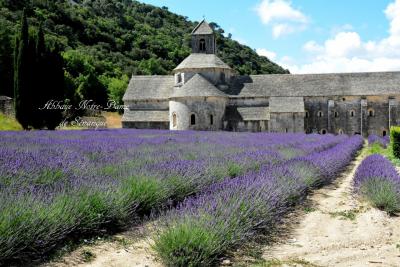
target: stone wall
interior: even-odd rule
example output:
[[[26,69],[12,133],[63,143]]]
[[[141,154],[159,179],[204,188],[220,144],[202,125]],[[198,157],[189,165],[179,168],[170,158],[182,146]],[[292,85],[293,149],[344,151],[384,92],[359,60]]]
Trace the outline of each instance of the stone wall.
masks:
[[[267,132],[268,130],[268,121],[235,121],[232,120],[228,121],[224,121],[223,124],[223,130],[227,131],[240,132]]]
[[[206,50],[204,53],[211,54],[215,54],[216,52],[215,37],[212,35],[192,35],[191,45],[193,54],[194,53],[200,53],[200,40],[203,39],[205,40]]]
[[[142,129],[159,129],[168,130],[169,128],[169,122],[132,122],[124,121],[122,122],[122,126],[123,128]]]
[[[269,126],[269,130],[270,132],[293,133],[300,133],[304,132],[304,113],[271,113],[270,116]]]
[[[357,96],[340,96],[336,97],[309,97],[305,99],[306,118],[305,119],[305,129],[307,133],[316,132],[320,133],[327,132],[337,134],[347,134],[351,135],[358,134],[363,134],[365,137],[371,134],[383,135],[389,133],[389,100],[390,96],[369,96],[365,97]],[[395,125],[399,123],[399,108],[398,101],[396,98],[391,101],[391,124]]]
[[[170,123],[170,130],[222,130],[222,119],[225,113],[226,99],[219,97],[205,97],[201,98],[180,99],[177,99],[169,102]],[[191,120],[191,115],[195,115],[195,124],[192,125]],[[176,115],[176,124],[173,122]]]
[[[12,100],[12,98],[4,96],[0,96],[0,112],[8,116],[14,116],[13,98]]]

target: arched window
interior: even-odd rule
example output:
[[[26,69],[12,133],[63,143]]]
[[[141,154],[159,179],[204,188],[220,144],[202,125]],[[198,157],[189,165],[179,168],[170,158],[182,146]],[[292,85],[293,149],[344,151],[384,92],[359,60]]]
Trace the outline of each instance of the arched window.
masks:
[[[307,118],[311,117],[309,115],[309,112],[307,110],[305,113],[305,117]]]
[[[354,117],[355,116],[355,112],[356,111],[352,110],[350,112],[350,117]]]
[[[339,112],[335,111],[334,113],[334,117],[337,118],[339,117]]]
[[[191,125],[195,125],[196,123],[196,118],[195,114],[192,114],[190,118]]]
[[[344,134],[343,130],[341,129],[339,129],[338,132],[339,136],[340,135]]]
[[[369,109],[368,112],[369,117],[374,117],[375,115],[375,111],[373,109]]]
[[[319,117],[323,117],[323,112],[322,111],[318,111],[317,116]]]
[[[327,134],[327,130],[326,129],[322,129],[321,132],[322,136],[323,135]]]
[[[210,125],[213,125],[214,123],[214,118],[212,114],[211,113],[209,117],[210,121]]]
[[[382,131],[382,135],[383,137],[387,136],[387,131],[385,130]]]
[[[199,49],[201,52],[205,52],[206,50],[206,44],[205,39],[200,39],[199,44]]]
[[[177,117],[176,113],[173,113],[172,118],[173,126],[174,128],[177,127]]]

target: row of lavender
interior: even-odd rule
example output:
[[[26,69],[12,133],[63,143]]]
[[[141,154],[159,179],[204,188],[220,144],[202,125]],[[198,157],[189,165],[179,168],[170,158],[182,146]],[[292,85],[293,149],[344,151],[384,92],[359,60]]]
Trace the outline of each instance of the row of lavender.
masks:
[[[209,186],[224,181],[300,157],[326,150],[347,139],[342,137],[295,134],[255,134],[188,132],[118,130],[108,131],[8,132],[0,132],[0,263],[10,260],[42,256],[68,238],[92,233],[99,229],[121,227],[131,223],[133,219],[168,205],[175,205],[186,197],[197,194]]]
[[[384,210],[391,214],[395,213],[400,211],[400,176],[391,162],[383,156],[378,154],[374,154],[369,156],[362,162],[358,168],[354,178],[354,183],[356,192],[361,195],[374,206]]]
[[[375,144],[377,144],[381,146],[383,148],[387,148],[390,142],[390,137],[388,136],[381,137],[376,135],[369,135],[368,138],[368,144],[371,146]]]
[[[293,205],[298,203],[312,187],[331,181],[345,168],[362,146],[364,140],[358,135],[344,140],[333,147],[304,156],[295,157],[288,161],[266,166],[257,171],[212,185],[201,194],[187,199],[176,209],[169,212],[162,221],[161,230],[157,234],[154,247],[163,261],[168,266],[212,266],[224,252],[242,243],[261,231],[269,233],[282,217]]]

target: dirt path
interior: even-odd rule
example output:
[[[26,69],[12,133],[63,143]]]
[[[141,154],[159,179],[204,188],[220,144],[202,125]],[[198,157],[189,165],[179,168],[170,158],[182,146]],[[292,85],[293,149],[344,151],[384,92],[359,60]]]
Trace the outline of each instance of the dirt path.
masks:
[[[68,267],[72,266],[89,267],[162,267],[163,265],[159,262],[157,260],[154,253],[151,248],[151,240],[138,233],[141,231],[136,228],[113,237],[113,240],[100,241],[93,245],[83,246],[64,257],[63,258],[45,265],[42,267]]]
[[[353,176],[357,167],[365,156],[360,155],[350,167],[348,172],[344,174],[332,185],[315,191],[310,197],[312,207],[305,210],[303,215],[298,218],[299,222],[294,229],[290,238],[270,247],[265,248],[263,257],[269,263],[276,263],[272,266],[341,266],[352,267],[357,266],[361,267],[370,266],[400,266],[400,218],[389,217],[384,212],[368,207],[367,203],[361,203],[351,195]]]

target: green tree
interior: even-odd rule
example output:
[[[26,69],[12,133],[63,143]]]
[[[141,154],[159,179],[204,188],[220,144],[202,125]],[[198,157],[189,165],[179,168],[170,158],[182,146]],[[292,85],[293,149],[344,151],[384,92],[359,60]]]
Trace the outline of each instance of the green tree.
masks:
[[[83,76],[83,81],[79,86],[78,91],[80,95],[82,100],[92,100],[98,105],[102,105],[104,108],[107,104],[108,97],[107,93],[107,89],[100,81],[94,73],[90,73],[90,74],[84,77]]]
[[[64,99],[65,80],[64,77],[63,59],[59,51],[59,47],[54,47],[51,51],[47,50],[46,55],[41,59],[45,60],[45,64],[43,64],[43,68],[41,70],[43,74],[43,77],[46,76],[46,82],[43,86],[43,102],[46,102],[50,100],[61,101]],[[62,120],[62,110],[56,109],[54,110],[44,110],[43,117],[45,127],[50,130],[54,130],[58,126]]]
[[[116,104],[121,105],[123,104],[122,98],[123,98],[129,82],[129,77],[126,75],[124,75],[120,78],[112,78],[109,80],[108,87],[108,95],[110,100],[115,101]]]

